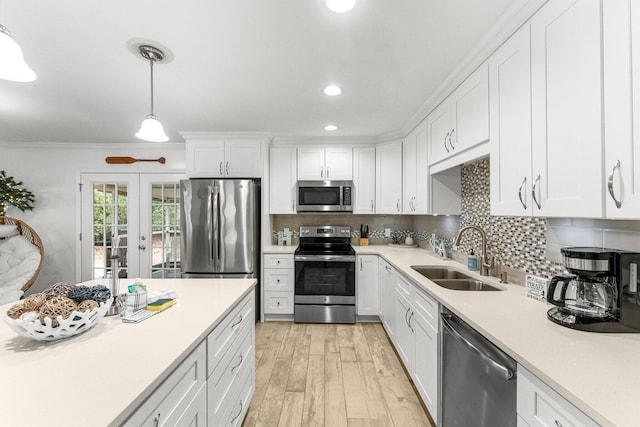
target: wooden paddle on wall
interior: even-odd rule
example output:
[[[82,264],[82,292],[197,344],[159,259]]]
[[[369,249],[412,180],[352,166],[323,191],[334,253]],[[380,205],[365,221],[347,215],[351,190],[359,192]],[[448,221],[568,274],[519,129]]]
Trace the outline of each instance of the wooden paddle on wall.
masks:
[[[165,158],[161,157],[157,159],[141,159],[125,156],[121,157],[106,157],[105,160],[107,164],[131,164],[137,162],[157,162],[165,165]]]

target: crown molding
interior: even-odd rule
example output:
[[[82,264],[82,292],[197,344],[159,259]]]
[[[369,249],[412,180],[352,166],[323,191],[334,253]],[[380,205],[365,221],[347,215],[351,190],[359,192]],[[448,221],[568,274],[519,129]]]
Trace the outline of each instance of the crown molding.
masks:
[[[272,138],[270,134],[263,132],[235,132],[229,131],[225,132],[203,131],[177,131],[185,140],[208,140],[213,138],[216,139],[246,139],[246,138],[267,140],[268,142]]]

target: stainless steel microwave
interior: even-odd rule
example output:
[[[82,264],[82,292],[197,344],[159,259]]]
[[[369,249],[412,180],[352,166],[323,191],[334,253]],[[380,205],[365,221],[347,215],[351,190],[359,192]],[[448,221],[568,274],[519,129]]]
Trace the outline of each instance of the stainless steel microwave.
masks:
[[[353,185],[352,181],[298,181],[297,186],[297,212],[352,212],[352,191]]]

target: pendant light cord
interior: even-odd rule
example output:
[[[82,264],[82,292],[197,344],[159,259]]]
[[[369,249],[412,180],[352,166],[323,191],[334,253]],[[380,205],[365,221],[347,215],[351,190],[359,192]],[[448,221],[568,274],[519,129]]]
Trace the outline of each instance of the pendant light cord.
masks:
[[[150,93],[151,103],[151,115],[154,115],[154,78],[153,69],[154,59],[150,57],[150,72],[151,70],[150,77],[150,83],[151,89]]]

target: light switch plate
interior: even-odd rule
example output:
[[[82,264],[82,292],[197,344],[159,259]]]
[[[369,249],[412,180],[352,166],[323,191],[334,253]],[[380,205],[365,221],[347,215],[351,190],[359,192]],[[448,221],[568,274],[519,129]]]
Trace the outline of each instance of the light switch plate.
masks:
[[[385,237],[391,237],[391,229],[389,228],[385,228]]]
[[[541,301],[546,303],[547,299],[547,291],[550,280],[544,278],[532,275],[526,275],[525,282],[526,296],[535,300]]]

